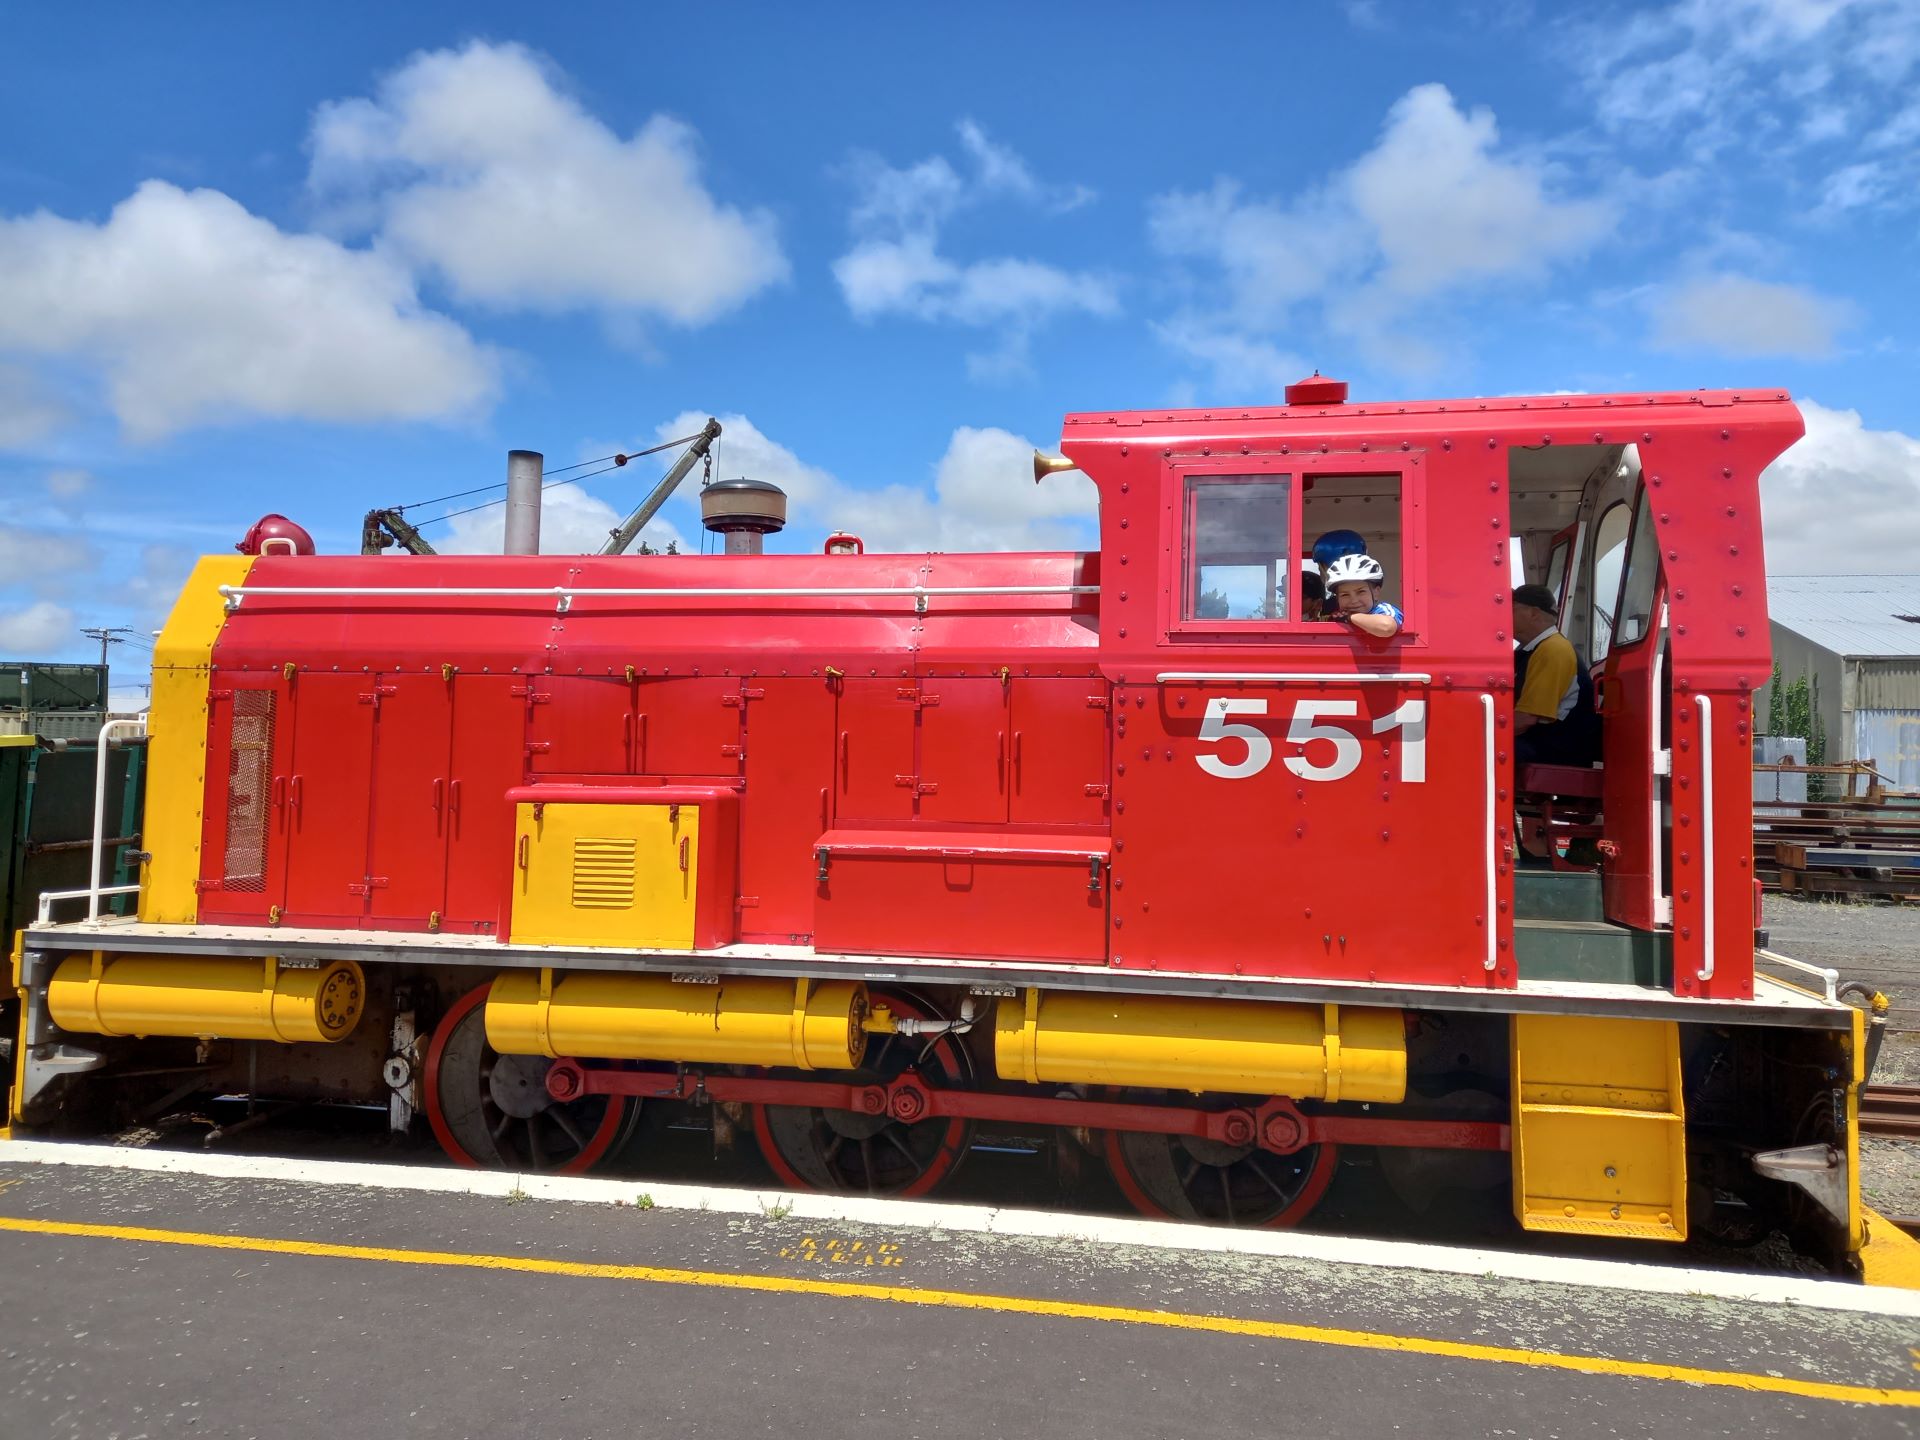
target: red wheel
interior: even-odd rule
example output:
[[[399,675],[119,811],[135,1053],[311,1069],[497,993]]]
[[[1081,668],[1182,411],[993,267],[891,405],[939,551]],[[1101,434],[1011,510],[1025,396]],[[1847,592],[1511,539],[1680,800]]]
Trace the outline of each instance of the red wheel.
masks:
[[[427,1051],[423,1081],[423,1105],[434,1135],[447,1155],[462,1166],[582,1174],[625,1137],[640,1103],[627,1097],[589,1096],[569,1103],[556,1102],[547,1094],[545,1080],[551,1062],[544,1057],[502,1055],[487,1044],[483,1007],[491,985],[482,985],[456,1001],[435,1029]]]
[[[1338,1149],[1331,1143],[1311,1145],[1284,1156],[1251,1145],[1235,1146],[1196,1137],[1114,1131],[1106,1133],[1104,1153],[1117,1184],[1138,1212],[1156,1218],[1210,1221],[1240,1226],[1282,1228],[1298,1224],[1322,1198],[1338,1166]]]
[[[764,1157],[782,1183],[790,1188],[907,1197],[927,1194],[953,1172],[971,1145],[972,1125],[968,1120],[935,1118],[914,1123],[842,1110],[766,1105],[753,1106],[753,1128]],[[950,1034],[924,1038],[892,1034],[876,1039],[861,1071],[840,1074],[851,1084],[884,1084],[911,1070],[931,1088],[957,1088],[971,1084],[973,1069],[962,1042]],[[901,992],[873,991],[872,1000],[909,1019],[936,1019],[934,1008]]]

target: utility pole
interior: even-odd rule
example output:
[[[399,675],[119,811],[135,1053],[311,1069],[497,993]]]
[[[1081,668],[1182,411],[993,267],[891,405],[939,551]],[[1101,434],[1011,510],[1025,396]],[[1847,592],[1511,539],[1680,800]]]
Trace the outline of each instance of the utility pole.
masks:
[[[88,637],[99,641],[101,645],[101,653],[100,664],[103,669],[107,668],[109,646],[114,643],[125,643],[118,637],[139,633],[132,627],[96,627],[84,628],[82,633]]]

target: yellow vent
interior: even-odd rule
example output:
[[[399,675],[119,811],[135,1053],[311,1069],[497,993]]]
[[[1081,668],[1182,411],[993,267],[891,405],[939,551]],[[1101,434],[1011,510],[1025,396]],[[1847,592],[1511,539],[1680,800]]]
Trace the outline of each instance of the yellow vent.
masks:
[[[699,811],[694,805],[564,802],[536,804],[521,802],[516,806],[515,887],[509,939],[515,944],[690,949],[693,944],[697,887]]]
[[[636,874],[636,840],[629,838],[592,836],[576,838],[573,847],[571,902],[575,909],[627,909],[633,906]]]

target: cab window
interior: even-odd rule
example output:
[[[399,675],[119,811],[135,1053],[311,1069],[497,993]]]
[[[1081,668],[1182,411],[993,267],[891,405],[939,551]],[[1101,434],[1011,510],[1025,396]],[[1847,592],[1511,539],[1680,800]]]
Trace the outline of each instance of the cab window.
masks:
[[[1614,631],[1615,644],[1622,646],[1632,644],[1646,637],[1653,627],[1654,598],[1659,572],[1658,540],[1650,511],[1650,498],[1644,486],[1639,495]]]
[[[1187,476],[1186,499],[1188,545],[1184,618],[1189,621],[1284,621],[1291,617],[1290,592],[1298,587],[1292,561],[1292,478],[1287,476]]]
[[[1631,511],[1624,500],[1613,504],[1602,517],[1596,529],[1590,600],[1592,611],[1589,663],[1596,665],[1606,657],[1612,646]]]

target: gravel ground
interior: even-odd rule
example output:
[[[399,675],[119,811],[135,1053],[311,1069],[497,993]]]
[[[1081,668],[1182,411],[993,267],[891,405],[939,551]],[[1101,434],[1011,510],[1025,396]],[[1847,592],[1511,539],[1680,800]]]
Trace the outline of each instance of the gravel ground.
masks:
[[[1871,1078],[1877,1083],[1920,1084],[1920,906],[1814,901],[1768,893],[1763,904],[1772,950],[1840,970],[1844,979],[1868,982],[1891,999],[1890,1030]],[[1920,1141],[1866,1137],[1861,1142],[1862,1185],[1867,1204],[1888,1214],[1920,1217]]]

